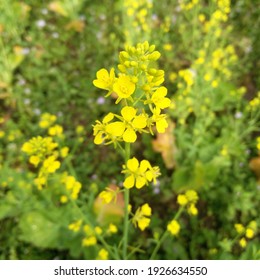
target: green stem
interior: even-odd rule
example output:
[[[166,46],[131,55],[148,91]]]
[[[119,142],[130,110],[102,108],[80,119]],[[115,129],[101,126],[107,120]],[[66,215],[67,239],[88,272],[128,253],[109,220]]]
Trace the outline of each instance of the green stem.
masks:
[[[157,243],[155,248],[154,249],[150,258],[150,260],[153,260],[159,249],[161,245],[164,241],[168,235],[168,230],[166,229],[165,231],[158,242]],[[180,207],[178,211],[174,217],[174,220],[177,220],[180,216],[184,209],[184,206],[183,206],[181,207]]]
[[[124,219],[123,238],[123,259],[126,260],[127,258],[128,237],[128,229],[129,225],[128,221],[129,217],[128,208],[130,192],[129,189],[125,188],[124,191],[124,202],[125,206],[124,213]],[[130,157],[130,143],[125,143],[125,163],[126,165]]]

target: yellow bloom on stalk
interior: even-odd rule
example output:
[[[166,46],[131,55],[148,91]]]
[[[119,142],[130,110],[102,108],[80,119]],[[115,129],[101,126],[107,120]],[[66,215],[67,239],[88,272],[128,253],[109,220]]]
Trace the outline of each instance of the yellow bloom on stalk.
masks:
[[[112,200],[114,197],[114,193],[113,195],[112,191],[105,191],[107,190],[103,191],[99,194],[99,197],[103,200],[101,201],[105,204],[109,204]]]
[[[48,129],[48,134],[51,136],[61,136],[63,132],[63,127],[59,125],[55,125],[51,127]]]
[[[139,227],[141,230],[142,231],[149,226],[150,222],[150,218],[149,218],[152,214],[152,210],[150,206],[147,203],[138,208],[132,220],[132,221],[134,225]]]
[[[185,195],[188,200],[190,203],[194,203],[195,204],[198,200],[199,198],[197,192],[193,190],[189,190],[185,192]]]
[[[108,135],[107,130],[107,126],[110,121],[113,120],[114,116],[114,114],[112,113],[108,113],[103,119],[103,121],[101,122],[97,120],[95,125],[93,126],[94,136],[95,136],[94,141],[95,144],[98,145],[102,144],[106,139],[110,139],[111,137]]]
[[[178,194],[177,201],[180,206],[185,206],[188,202],[188,200],[186,196],[182,194],[180,194],[179,196]]]
[[[95,236],[91,236],[89,237],[85,237],[82,241],[82,246],[85,247],[93,246],[97,244],[97,240]]]
[[[245,238],[244,237],[239,240],[239,245],[243,248],[245,248],[247,244],[247,242]]]
[[[198,214],[198,210],[195,205],[196,204],[191,203],[193,204],[190,204],[190,205],[187,210],[188,210],[188,213],[193,216],[196,216]]]
[[[134,158],[128,160],[126,166],[124,164],[122,173],[124,173],[128,175],[125,180],[123,184],[125,188],[131,188],[135,186],[139,189],[146,185],[150,182],[152,181],[156,184],[156,179],[160,174],[160,172],[159,167],[152,167],[149,162],[150,161],[144,160],[142,160],[139,165],[139,161],[134,157]]]
[[[22,148],[21,150],[29,155],[35,155],[41,158],[42,158],[49,154],[53,152],[53,150],[59,145],[53,141],[51,137],[46,137],[44,138],[40,136],[36,136],[38,137],[34,137],[27,142],[23,144]]]
[[[108,252],[108,251],[102,248],[98,253],[98,255],[96,259],[99,260],[108,260],[109,253]]]
[[[113,234],[118,232],[118,230],[117,226],[112,223],[110,223],[107,231],[109,231],[107,232]]]
[[[118,96],[117,101],[116,99],[116,104],[120,102],[122,100],[120,99],[128,98],[134,93],[135,89],[135,84],[131,81],[130,77],[126,76],[120,76],[116,81],[113,86],[113,90]]]
[[[60,156],[63,158],[67,157],[69,150],[69,148],[65,146],[66,147],[63,147],[60,151]]]
[[[245,235],[248,239],[252,239],[254,236],[254,232],[251,228],[247,228],[245,234]]]
[[[69,224],[68,229],[74,232],[78,232],[80,229],[82,224],[82,220],[79,220],[73,223]]]
[[[49,156],[45,161],[44,159],[43,166],[43,167],[47,173],[53,173],[58,169],[60,168],[60,162],[56,160],[56,157],[54,156]]]
[[[43,113],[41,116],[39,124],[39,127],[43,128],[47,128],[51,126],[57,119],[58,118],[54,115],[47,113]]]
[[[171,100],[170,99],[165,97],[167,94],[167,88],[165,87],[159,87],[153,94],[151,100],[155,105],[157,108],[164,109],[170,106],[171,102]]]
[[[176,234],[177,236],[180,230],[180,226],[179,223],[175,220],[174,219],[167,225],[167,230],[173,235],[175,236]]]
[[[65,174],[63,180],[62,178],[62,183],[64,183],[67,191],[70,193],[72,199],[75,200],[77,199],[80,191],[82,187],[81,183],[76,180],[75,177],[71,176],[69,176]]]
[[[98,78],[94,80],[93,83],[97,88],[101,88],[102,89],[107,90],[110,92],[112,92],[114,82],[115,78],[115,73],[114,68],[111,69],[109,74],[108,71],[106,69],[102,68],[102,69],[98,71],[96,75],[97,77]]]
[[[166,120],[166,116],[165,114],[161,114],[161,112],[160,108],[156,108],[152,110],[152,112],[153,114],[151,118],[151,122],[153,123],[155,122],[158,133],[164,133],[166,129],[168,126],[168,122]]]
[[[245,229],[245,228],[242,224],[238,223],[234,225],[235,229],[236,230],[238,234],[240,234],[244,233]]]
[[[41,160],[39,156],[33,155],[34,156],[30,156],[29,161],[29,162],[35,166],[36,167],[37,167]]]
[[[137,130],[141,130],[146,127],[147,123],[147,119],[145,115],[144,114],[138,115],[136,115],[137,110],[134,108],[129,106],[125,106],[121,111],[122,118],[123,122],[116,122],[112,123],[107,126],[107,132],[115,136],[122,136],[124,141],[130,143],[132,143],[136,141],[137,137],[136,132]]]

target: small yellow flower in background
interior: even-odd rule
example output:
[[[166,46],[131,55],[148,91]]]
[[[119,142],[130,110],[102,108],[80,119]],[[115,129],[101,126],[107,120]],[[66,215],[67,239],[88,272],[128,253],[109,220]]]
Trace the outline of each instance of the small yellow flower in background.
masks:
[[[169,79],[172,83],[173,82],[177,79],[177,74],[175,72],[171,72],[169,75]]]
[[[197,202],[199,198],[197,192],[193,190],[189,190],[185,192],[185,195],[188,200],[190,203],[195,203],[193,204],[197,203]]]
[[[101,235],[103,231],[102,230],[99,226],[96,226],[94,229],[94,230],[97,235]]]
[[[104,250],[106,249],[101,249],[98,253],[98,255],[96,259],[99,260],[108,260],[109,255],[108,251]]]
[[[238,234],[240,234],[244,233],[245,229],[245,228],[242,224],[238,223],[234,225],[235,229],[236,230]]]
[[[196,216],[198,214],[198,210],[195,205],[195,204],[192,203],[188,208],[187,210],[190,215]]]
[[[156,179],[160,174],[159,167],[151,167],[150,163],[146,160],[142,160],[139,165],[139,161],[134,157],[134,158],[128,160],[126,166],[124,164],[122,173],[130,174],[126,178],[123,184],[125,188],[131,188],[135,186],[139,189],[148,184],[148,182],[154,181],[154,183],[156,183]]]
[[[176,234],[177,236],[180,230],[180,226],[179,223],[175,220],[174,219],[167,225],[167,230],[173,235],[175,236]]]
[[[82,222],[82,220],[79,220],[73,223],[69,224],[68,229],[74,232],[78,232],[81,228]]]
[[[109,231],[107,232],[113,234],[118,232],[118,230],[117,226],[112,223],[110,223],[107,231]]]
[[[66,190],[67,188],[68,193],[70,193],[71,199],[76,200],[78,197],[80,191],[82,187],[81,183],[76,180],[75,177],[74,177],[70,175],[66,175],[68,174],[64,173],[61,182],[65,184]]]
[[[245,248],[247,244],[247,242],[245,238],[244,237],[239,240],[239,245],[243,248]]]
[[[68,202],[68,197],[66,195],[62,195],[60,198],[60,202],[64,204]]]
[[[76,128],[76,133],[80,135],[81,134],[84,132],[84,126],[80,125],[79,124]]]
[[[173,48],[173,46],[172,45],[168,43],[169,44],[164,44],[163,47],[163,49],[167,51],[171,51]]]
[[[186,196],[182,194],[180,194],[179,196],[178,194],[177,200],[178,204],[182,206],[185,206],[188,202],[188,200]]]
[[[112,200],[114,197],[114,193],[113,195],[112,191],[102,191],[99,195],[99,197],[103,200],[101,201],[105,204],[109,204]]]
[[[104,89],[105,90],[112,91],[113,86],[115,78],[115,73],[114,68],[111,69],[109,74],[108,71],[106,69],[102,68],[102,69],[98,71],[96,75],[97,77],[97,79],[93,81],[93,84],[98,88]]]
[[[142,231],[149,226],[150,222],[150,218],[149,218],[152,214],[152,210],[148,204],[147,203],[138,208],[132,220],[133,223],[135,227],[138,226],[141,230]]]
[[[56,157],[54,156],[50,156],[45,160],[43,162],[43,167],[47,173],[53,173],[58,169],[60,168],[60,162],[56,160]]]
[[[63,127],[59,125],[55,125],[51,127],[48,129],[48,134],[51,136],[61,136],[63,132]]]
[[[38,190],[42,190],[43,186],[45,185],[47,180],[46,177],[42,176],[38,176],[40,177],[34,179],[34,182],[38,189]]]
[[[116,100],[116,104],[120,102],[122,98],[123,99],[128,98],[134,93],[135,89],[135,85],[128,76],[120,76],[116,81],[113,86],[113,91],[118,95],[118,99]]]
[[[199,14],[198,18],[201,23],[205,22],[206,18],[207,17],[203,14]]]
[[[39,124],[39,127],[44,128],[44,129],[50,127],[57,119],[58,118],[54,115],[52,115],[48,113],[43,113],[41,116]]]
[[[220,154],[224,157],[228,155],[228,149],[225,145],[220,152]]]
[[[86,234],[87,235],[93,235],[94,233],[92,229],[89,225],[84,225],[83,230]]]
[[[97,244],[97,240],[95,236],[91,236],[89,237],[85,237],[82,241],[82,246],[86,247],[93,246]]]
[[[62,148],[61,148],[60,152],[60,156],[63,158],[67,157],[69,150],[69,148],[68,147],[64,147]]]
[[[251,228],[247,228],[245,234],[245,235],[248,239],[252,239],[254,236],[254,232]]]
[[[0,131],[0,138],[3,138],[5,136],[5,132],[1,130]]]

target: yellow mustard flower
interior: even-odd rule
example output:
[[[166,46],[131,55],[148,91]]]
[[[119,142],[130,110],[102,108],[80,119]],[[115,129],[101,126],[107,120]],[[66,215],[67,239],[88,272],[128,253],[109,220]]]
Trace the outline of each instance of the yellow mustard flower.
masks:
[[[194,203],[195,204],[198,200],[199,198],[197,192],[193,190],[187,190],[185,193],[186,198],[187,198],[190,203]]]
[[[161,112],[160,108],[154,108],[152,111],[153,114],[151,118],[151,123],[153,123],[155,122],[158,133],[164,133],[166,129],[168,126],[168,122],[166,120],[166,116],[165,114],[161,114]]]
[[[244,233],[245,229],[245,228],[242,224],[238,223],[234,225],[235,229],[236,230],[238,234],[240,234]]]
[[[178,234],[180,230],[180,226],[177,220],[173,219],[167,226],[167,230],[173,235],[178,235]]]
[[[78,232],[81,228],[82,222],[82,220],[79,220],[73,223],[69,224],[68,229],[74,232]]]
[[[134,157],[134,158],[128,160],[126,166],[124,164],[122,173],[126,173],[128,175],[125,180],[123,184],[125,188],[131,188],[135,186],[139,189],[146,185],[153,180],[156,184],[156,178],[160,175],[159,168],[160,167],[151,167],[150,163],[146,160],[142,160],[139,165],[139,161]]]
[[[182,206],[184,206],[188,203],[188,199],[187,199],[186,195],[180,194],[179,196],[178,194],[177,200],[178,204]]]
[[[247,244],[247,242],[245,238],[244,237],[239,240],[239,245],[243,248],[245,248]]]
[[[171,100],[170,99],[165,97],[167,94],[167,88],[165,87],[159,87],[152,95],[151,101],[155,104],[155,106],[161,109],[164,109],[170,106],[171,102]]]
[[[55,125],[51,127],[49,127],[48,132],[49,135],[52,136],[61,136],[63,132],[63,127],[59,125]]]
[[[39,125],[40,127],[45,129],[46,128],[50,127],[57,119],[58,118],[54,115],[47,113],[43,113],[41,116],[39,123]]]
[[[100,88],[105,90],[112,91],[113,86],[115,79],[115,73],[114,68],[111,69],[109,74],[108,71],[106,69],[102,68],[102,69],[98,71],[96,75],[97,77],[98,78],[94,80],[93,83],[97,88]]]
[[[56,160],[56,157],[54,156],[50,156],[45,160],[43,162],[43,168],[44,168],[46,172],[50,173],[54,173],[56,170],[60,168],[60,162]]]
[[[121,100],[122,99],[128,98],[134,93],[135,89],[135,84],[131,81],[130,77],[126,76],[120,76],[116,81],[113,86],[113,90],[118,96],[116,103],[119,103]]]
[[[198,214],[198,210],[195,205],[195,203],[194,205],[193,203],[189,205],[188,209],[187,209],[189,214],[193,216],[196,216]]]
[[[113,234],[118,232],[118,230],[117,226],[112,223],[110,223],[108,227],[108,231],[107,229],[108,233],[109,233]]]
[[[247,228],[245,234],[245,235],[248,239],[252,239],[253,238],[255,233],[254,232],[251,228]]]
[[[86,247],[93,246],[97,244],[97,240],[95,236],[91,236],[89,237],[85,237],[82,241],[82,246]]]
[[[142,231],[149,226],[150,222],[150,218],[149,218],[152,214],[152,210],[148,203],[145,204],[138,208],[132,220],[132,221],[134,225],[139,227],[141,230]]]
[[[99,249],[98,255],[96,259],[99,260],[108,260],[109,255],[108,251],[103,248],[100,250]]]

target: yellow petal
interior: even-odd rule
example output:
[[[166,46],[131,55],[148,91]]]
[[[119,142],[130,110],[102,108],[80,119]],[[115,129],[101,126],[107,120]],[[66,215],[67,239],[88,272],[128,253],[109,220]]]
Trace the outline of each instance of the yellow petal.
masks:
[[[123,109],[122,107],[121,114],[126,121],[130,121],[135,117],[136,113],[136,109],[133,109],[135,108],[129,106],[125,106]]]
[[[137,221],[138,225],[138,226],[141,230],[142,231],[149,226],[150,222],[150,219],[145,217],[143,217]]]
[[[135,172],[136,172],[139,166],[139,164],[138,160],[134,157],[134,158],[128,160],[127,163],[127,167],[130,171]]]
[[[130,143],[134,143],[136,141],[137,137],[137,136],[134,130],[132,129],[128,129],[124,132],[123,136],[123,140],[126,142]]]
[[[148,203],[144,204],[141,208],[141,211],[144,216],[151,216],[152,212],[152,210],[150,206],[149,207]]]
[[[168,124],[166,120],[164,119],[162,119],[156,122],[156,128],[159,134],[160,133],[164,133],[166,129],[168,126]]]
[[[146,183],[146,179],[144,177],[138,176],[136,179],[136,188],[139,189],[143,187]]]
[[[102,138],[103,133],[101,132],[100,132],[95,136],[94,141],[94,142],[97,146],[98,145],[102,144],[103,140],[103,136]]]
[[[124,132],[125,128],[125,124],[122,122],[119,121],[111,123],[106,126],[106,132],[113,135],[114,136],[118,137],[122,136],[122,135]]]
[[[134,186],[135,180],[134,176],[132,175],[130,175],[130,176],[126,178],[123,184],[124,187],[130,189],[128,188],[132,188]]]
[[[142,160],[140,164],[140,169],[139,169],[141,173],[143,173],[150,167],[152,166],[150,165],[149,161],[145,160]]]
[[[140,115],[136,117],[135,117],[132,123],[134,127],[138,129],[138,128],[141,129],[146,127],[147,123],[147,119],[145,115]]]
[[[107,123],[111,121],[114,117],[114,114],[110,112],[110,113],[107,114],[103,119],[103,123]]]

